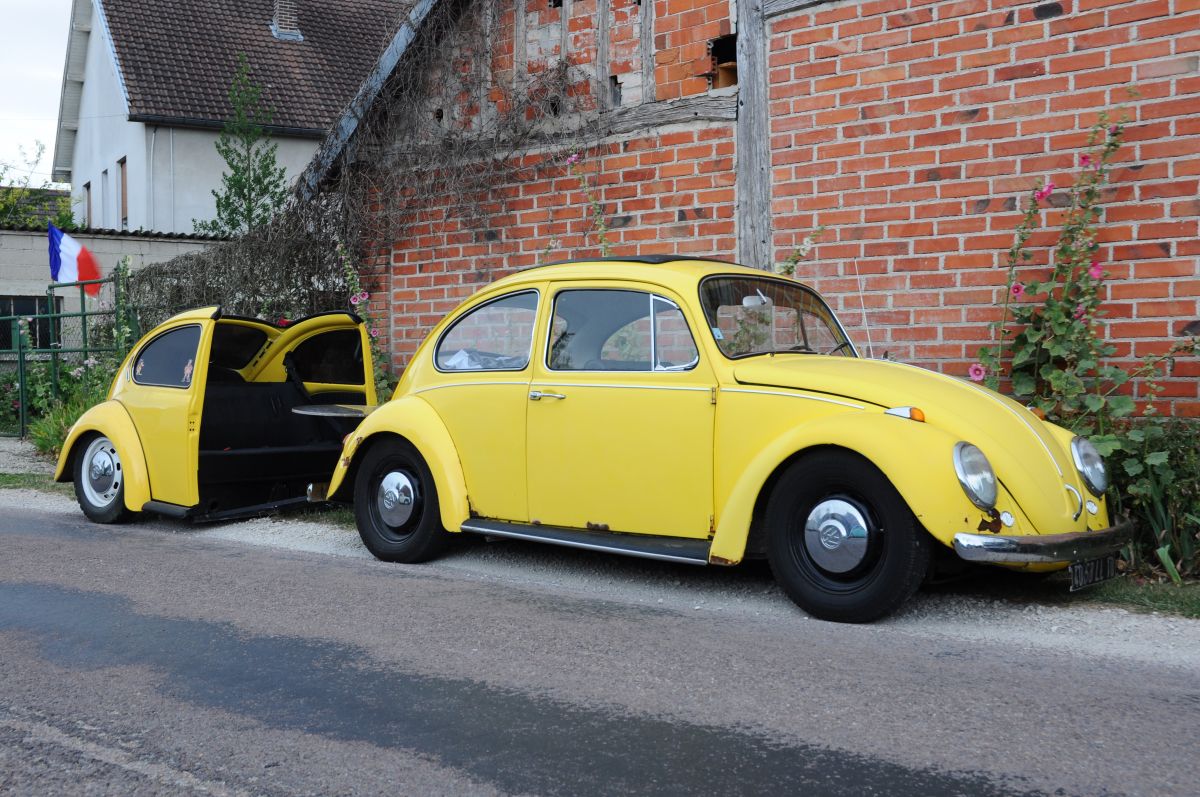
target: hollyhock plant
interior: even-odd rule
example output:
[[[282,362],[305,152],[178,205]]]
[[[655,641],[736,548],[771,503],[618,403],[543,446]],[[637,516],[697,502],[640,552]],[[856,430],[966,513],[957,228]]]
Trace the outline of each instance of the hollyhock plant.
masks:
[[[1093,260],[1088,270],[1089,276],[1094,279],[1101,279],[1103,276],[1103,270],[1098,260]]]
[[[1044,202],[1053,192],[1055,187],[1054,183],[1048,180],[1041,188],[1036,190],[1033,195],[1037,202]]]
[[[1011,287],[1010,291],[1013,298],[1016,299],[1021,299],[1025,292],[1025,288],[1023,284],[1016,281]]]

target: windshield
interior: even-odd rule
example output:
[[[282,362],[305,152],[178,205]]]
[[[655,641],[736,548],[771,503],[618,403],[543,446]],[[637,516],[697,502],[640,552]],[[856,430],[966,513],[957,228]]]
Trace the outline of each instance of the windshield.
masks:
[[[790,352],[844,356],[856,356],[852,346],[829,308],[815,292],[799,284],[767,278],[722,276],[707,279],[700,285],[700,296],[707,323],[722,353],[731,358],[767,353]]]

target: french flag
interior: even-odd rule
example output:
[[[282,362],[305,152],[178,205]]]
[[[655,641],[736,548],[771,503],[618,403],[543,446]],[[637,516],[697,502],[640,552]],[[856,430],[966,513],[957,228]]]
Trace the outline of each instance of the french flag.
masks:
[[[99,279],[101,274],[93,256],[87,248],[52,224],[48,224],[49,253],[52,281],[65,283]],[[99,295],[101,286],[97,283],[84,286],[84,292],[91,296]]]

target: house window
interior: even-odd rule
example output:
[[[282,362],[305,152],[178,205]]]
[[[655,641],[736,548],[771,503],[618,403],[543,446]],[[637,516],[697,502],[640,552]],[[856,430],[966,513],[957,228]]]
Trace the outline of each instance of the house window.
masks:
[[[84,194],[84,214],[85,212],[84,220],[85,228],[91,228],[93,220],[92,211],[92,192],[90,182],[84,184],[83,188]]]
[[[120,214],[121,230],[128,230],[128,194],[127,165],[126,158],[123,157],[117,161],[118,173],[118,185],[120,209]]]
[[[108,228],[109,186],[109,173],[106,168],[101,174],[100,217],[99,219],[101,227]]]

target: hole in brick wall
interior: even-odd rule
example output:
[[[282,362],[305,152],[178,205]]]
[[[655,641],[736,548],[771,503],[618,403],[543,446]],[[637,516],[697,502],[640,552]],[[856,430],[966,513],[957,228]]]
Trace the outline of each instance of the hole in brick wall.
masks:
[[[617,76],[614,75],[609,77],[609,87],[610,103],[612,107],[619,107],[622,103],[622,86]]]
[[[556,95],[548,98],[547,101],[547,105],[548,113],[552,116],[560,116],[562,112],[562,98]]]
[[[1042,20],[1053,18],[1059,16],[1063,13],[1063,8],[1061,3],[1057,2],[1050,2],[1041,4],[1035,7],[1034,12],[1035,19]]]
[[[433,116],[435,120],[440,123],[444,120],[444,109],[438,108],[434,110]]]
[[[561,8],[563,4],[563,0],[550,0],[549,4],[549,8]]]
[[[737,84],[737,38],[736,33],[714,39],[709,42],[709,50],[712,62],[712,67],[708,75],[711,88],[723,88]]]

